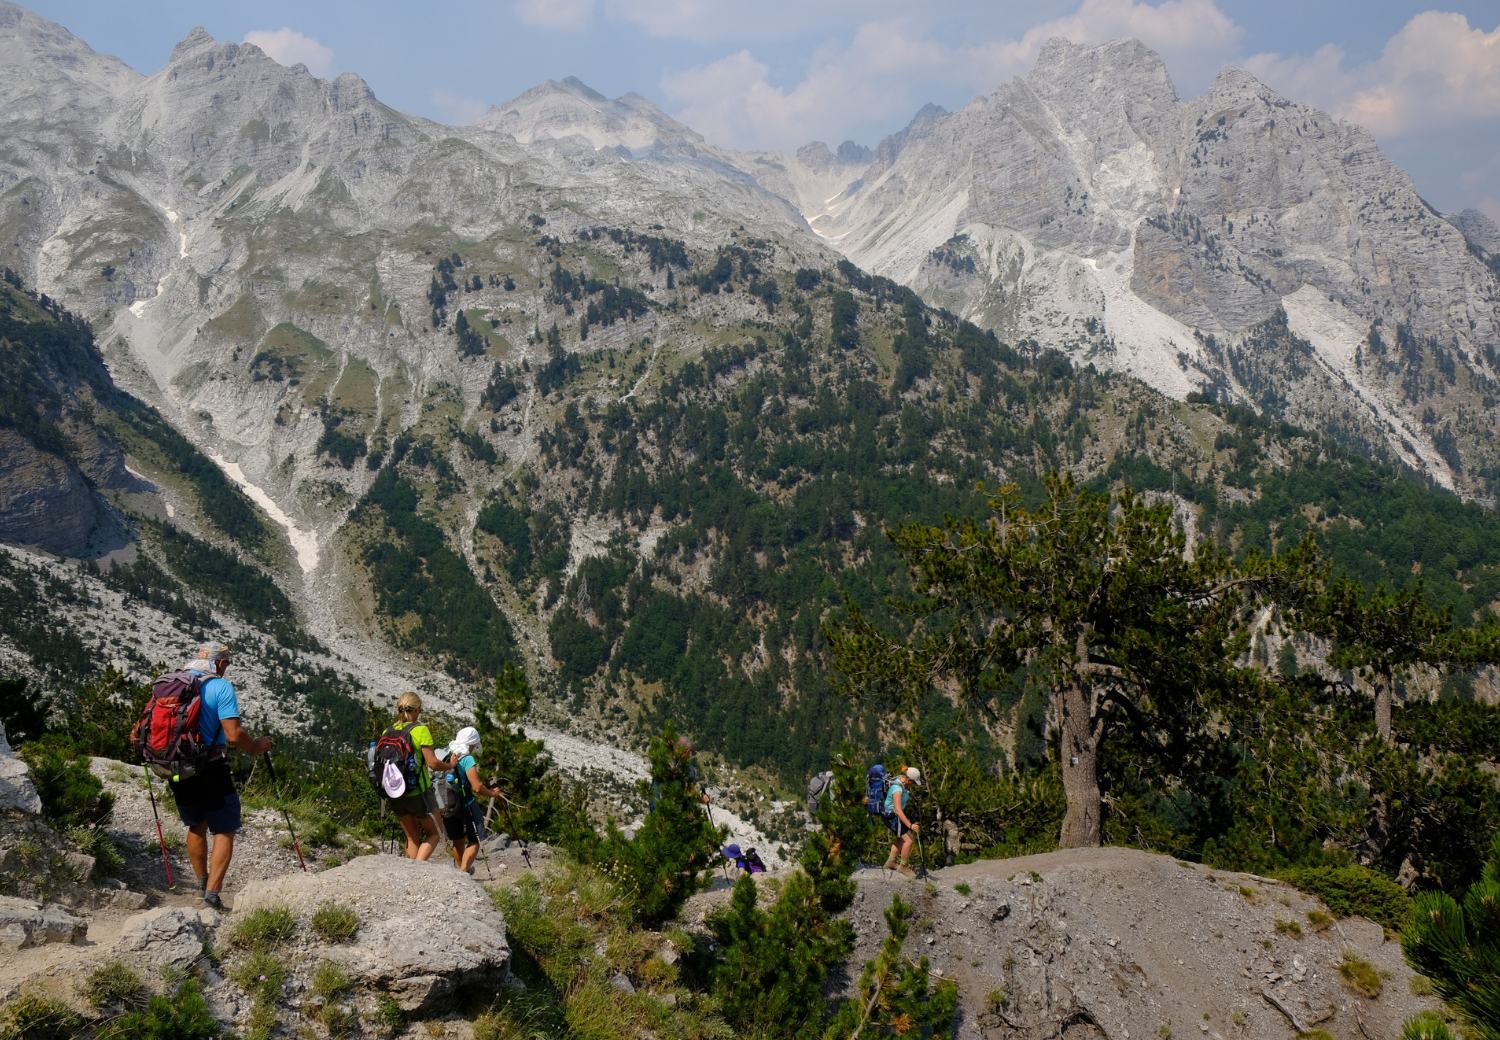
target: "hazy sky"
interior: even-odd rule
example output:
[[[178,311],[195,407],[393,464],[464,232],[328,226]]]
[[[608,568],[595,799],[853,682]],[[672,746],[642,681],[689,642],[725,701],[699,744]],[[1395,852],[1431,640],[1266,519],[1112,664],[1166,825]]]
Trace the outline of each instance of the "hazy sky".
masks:
[[[357,71],[394,108],[460,123],[546,79],[575,75],[611,97],[634,90],[719,143],[746,148],[791,148],[811,140],[873,142],[905,124],[920,105],[931,100],[953,110],[1027,68],[1042,41],[1057,34],[1081,41],[1137,36],[1163,55],[1184,98],[1200,93],[1223,63],[1242,64],[1287,95],[1367,125],[1433,204],[1446,211],[1478,205],[1500,221],[1500,0],[1448,0],[1439,11],[1397,0],[1026,0],[505,0],[414,3],[409,0],[35,0],[28,6],[146,74],[163,66],[174,43],[199,24],[220,40],[250,40],[287,65],[302,61],[318,76]]]

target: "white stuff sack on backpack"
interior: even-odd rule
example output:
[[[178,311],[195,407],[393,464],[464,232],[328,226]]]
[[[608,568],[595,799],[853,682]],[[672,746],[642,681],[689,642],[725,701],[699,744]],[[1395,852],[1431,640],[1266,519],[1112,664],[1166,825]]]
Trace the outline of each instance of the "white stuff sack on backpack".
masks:
[[[393,763],[387,762],[384,767],[381,780],[381,786],[387,797],[394,799],[402,797],[406,792],[406,784],[400,769]]]

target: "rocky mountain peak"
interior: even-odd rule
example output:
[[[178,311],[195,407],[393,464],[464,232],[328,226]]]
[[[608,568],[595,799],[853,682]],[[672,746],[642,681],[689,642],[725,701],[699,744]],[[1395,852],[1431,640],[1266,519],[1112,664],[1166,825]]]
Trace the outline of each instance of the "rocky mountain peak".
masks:
[[[68,122],[111,101],[143,77],[116,58],[99,54],[65,28],[7,0],[0,0],[0,121],[31,117],[44,111],[55,112],[54,118]]]
[[[1137,39],[1120,39],[1096,45],[1079,44],[1063,38],[1054,38],[1045,42],[1025,80],[1041,96],[1074,96],[1098,99],[1113,94],[1116,103],[1151,101],[1172,104],[1179,100],[1165,63],[1158,54]]]
[[[173,64],[187,60],[199,53],[217,46],[217,40],[201,26],[195,26],[183,39],[176,44],[169,58],[169,63]]]
[[[1476,209],[1470,208],[1464,210],[1450,220],[1470,244],[1491,254],[1500,255],[1500,228],[1489,216]]]
[[[695,147],[702,141],[699,135],[669,117],[648,99],[633,93],[611,100],[572,75],[560,81],[548,80],[503,105],[492,106],[476,125],[481,128],[505,134],[523,144],[579,138],[596,150],[621,149],[628,154],[638,154],[672,146]]]

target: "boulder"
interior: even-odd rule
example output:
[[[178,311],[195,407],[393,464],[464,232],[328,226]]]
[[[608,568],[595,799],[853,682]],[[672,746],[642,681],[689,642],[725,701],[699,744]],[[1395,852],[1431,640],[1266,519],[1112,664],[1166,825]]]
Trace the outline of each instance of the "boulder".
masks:
[[[319,874],[294,874],[249,884],[235,900],[236,918],[261,907],[286,906],[304,927],[319,907],[330,902],[355,911],[361,927],[351,942],[329,946],[319,944],[309,952],[309,964],[325,958],[341,963],[355,984],[390,994],[406,1012],[432,1010],[451,994],[472,985],[497,986],[505,981],[510,956],[504,918],[479,883],[446,863],[419,863],[394,856],[363,856]]]
[[[213,911],[166,906],[135,915],[126,922],[116,945],[117,954],[132,963],[146,962],[157,968],[169,965],[185,968],[197,961],[204,951],[205,944],[215,923]]]
[[[50,943],[81,943],[86,939],[87,925],[84,920],[57,906],[9,896],[0,896],[0,949],[16,951]]]
[[[29,766],[12,751],[3,728],[0,724],[0,810],[17,810],[33,816],[40,814],[42,808],[40,798],[30,777]]]

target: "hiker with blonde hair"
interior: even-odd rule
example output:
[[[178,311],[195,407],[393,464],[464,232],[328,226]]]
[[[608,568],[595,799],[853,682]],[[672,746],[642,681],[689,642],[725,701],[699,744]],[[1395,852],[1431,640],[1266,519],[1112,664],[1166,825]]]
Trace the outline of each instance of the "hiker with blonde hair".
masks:
[[[381,793],[387,800],[405,836],[405,856],[414,860],[428,860],[438,844],[437,805],[432,789],[431,771],[445,768],[445,764],[436,754],[432,735],[428,727],[420,722],[422,700],[415,692],[405,692],[397,699],[395,720],[375,743],[375,764]]]

